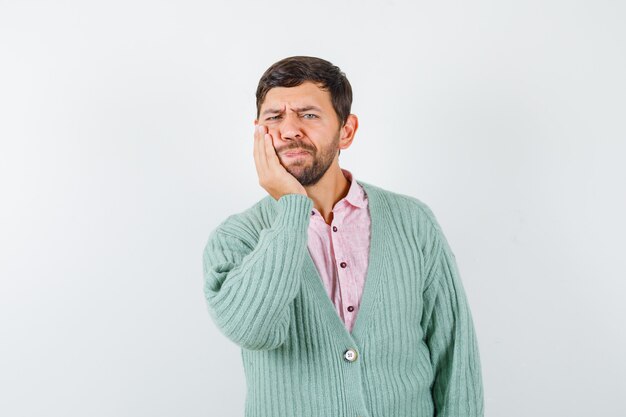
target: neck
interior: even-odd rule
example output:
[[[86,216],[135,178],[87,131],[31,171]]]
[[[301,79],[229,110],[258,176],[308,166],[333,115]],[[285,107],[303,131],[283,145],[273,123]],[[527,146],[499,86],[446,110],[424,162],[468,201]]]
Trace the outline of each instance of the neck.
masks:
[[[334,162],[321,179],[314,185],[305,187],[308,197],[312,199],[314,203],[314,207],[318,210],[328,225],[332,222],[333,215],[332,210],[336,203],[347,195],[351,184],[345,177],[338,164]]]

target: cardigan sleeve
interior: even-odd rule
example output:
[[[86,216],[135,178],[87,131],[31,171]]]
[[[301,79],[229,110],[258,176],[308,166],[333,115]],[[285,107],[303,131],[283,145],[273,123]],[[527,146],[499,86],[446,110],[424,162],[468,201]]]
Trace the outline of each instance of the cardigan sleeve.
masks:
[[[424,304],[423,326],[425,330],[425,340],[429,348],[434,377],[432,395],[437,417],[480,417],[484,416],[483,391],[479,351],[471,314],[457,268],[455,257],[440,229],[436,226],[431,260],[427,269],[428,273],[423,296]]]
[[[224,222],[210,234],[203,253],[204,291],[210,315],[222,332],[233,342],[244,348],[252,350],[264,350],[277,348],[286,341],[290,320],[290,307],[300,288],[302,266],[306,253],[308,236],[307,232],[313,201],[303,194],[287,194],[278,199],[276,215],[270,227],[262,230],[253,247],[249,242],[243,229],[234,222]]]

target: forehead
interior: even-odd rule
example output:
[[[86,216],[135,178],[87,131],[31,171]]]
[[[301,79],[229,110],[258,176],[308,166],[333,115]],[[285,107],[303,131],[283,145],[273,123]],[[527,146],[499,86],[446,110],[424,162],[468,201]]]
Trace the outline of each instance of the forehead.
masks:
[[[307,81],[296,87],[275,87],[269,90],[261,107],[263,108],[270,107],[281,107],[285,105],[292,107],[301,107],[307,105],[316,105],[322,108],[328,108],[332,107],[331,97],[329,92],[320,88],[317,84]]]

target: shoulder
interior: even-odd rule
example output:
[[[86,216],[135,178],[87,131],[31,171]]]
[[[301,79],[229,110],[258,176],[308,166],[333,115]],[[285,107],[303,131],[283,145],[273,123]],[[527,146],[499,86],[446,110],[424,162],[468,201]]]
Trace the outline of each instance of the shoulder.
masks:
[[[374,200],[373,204],[386,213],[385,217],[390,231],[390,239],[407,237],[416,243],[425,261],[425,270],[428,276],[442,253],[455,257],[448,244],[441,227],[430,207],[420,199],[409,195],[391,191],[366,183],[361,183],[365,191],[369,191]]]
[[[369,183],[357,180],[357,182],[361,185],[368,196],[376,199],[380,206],[389,211],[394,218],[404,219],[420,229],[430,228],[440,232],[440,227],[435,215],[428,204],[416,197],[382,188]]]
[[[272,219],[275,215],[276,209],[276,202],[269,194],[250,206],[240,211],[228,216],[219,223],[211,233],[211,236],[218,234],[223,234],[238,238],[251,244],[257,241],[261,230],[270,227]]]

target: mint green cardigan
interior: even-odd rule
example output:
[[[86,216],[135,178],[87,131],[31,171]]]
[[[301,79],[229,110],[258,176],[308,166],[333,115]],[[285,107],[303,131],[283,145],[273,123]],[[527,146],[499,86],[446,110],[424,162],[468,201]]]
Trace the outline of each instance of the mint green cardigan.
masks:
[[[471,315],[452,252],[431,210],[423,203],[412,197],[392,192],[357,180],[367,194],[371,219],[371,238],[369,262],[360,310],[351,333],[347,331],[325,290],[307,247],[308,229],[313,201],[302,194],[286,194],[277,201],[268,195],[246,210],[228,217],[211,232],[203,254],[205,294],[210,315],[222,333],[240,347],[247,385],[244,417],[466,417],[483,416],[483,395],[479,353]]]

